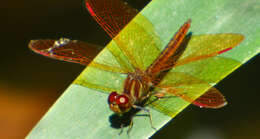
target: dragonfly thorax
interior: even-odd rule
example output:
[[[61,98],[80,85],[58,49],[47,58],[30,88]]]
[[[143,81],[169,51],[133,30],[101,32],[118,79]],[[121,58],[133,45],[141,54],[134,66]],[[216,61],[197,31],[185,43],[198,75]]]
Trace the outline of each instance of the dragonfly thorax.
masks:
[[[123,93],[119,94],[116,92],[111,92],[108,98],[108,103],[111,110],[118,114],[121,114],[129,111],[133,106],[133,105],[137,105],[141,104],[150,96],[148,91],[149,89],[150,83],[149,76],[147,76],[145,72],[143,72],[140,70],[136,70],[135,72],[131,73],[129,73],[124,83]]]

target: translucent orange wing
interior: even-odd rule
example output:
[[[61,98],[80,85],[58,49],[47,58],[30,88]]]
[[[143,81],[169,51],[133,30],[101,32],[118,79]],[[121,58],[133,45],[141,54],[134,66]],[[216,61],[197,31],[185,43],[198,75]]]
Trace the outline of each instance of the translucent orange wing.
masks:
[[[216,56],[228,51],[237,46],[238,46],[238,44],[242,42],[244,38],[244,36],[240,34],[236,34],[229,33],[225,34],[215,34],[201,35],[197,35],[187,36],[184,40],[184,45],[178,49],[181,49],[181,56],[177,56],[180,52],[175,54],[172,59],[170,59],[168,63],[166,63],[162,66],[161,67],[160,71],[171,69],[173,67],[174,67],[190,63],[199,60],[205,59],[207,58]],[[174,56],[179,58],[174,60]],[[185,43],[185,39],[187,40]]]
[[[160,71],[168,70],[174,67],[190,63],[191,62],[204,59],[211,57],[216,56],[225,52],[233,48],[239,44],[244,38],[244,36],[240,34],[215,34],[203,35],[193,36],[190,34],[186,35],[191,24],[191,20],[189,20],[185,23],[184,23],[158,57],[151,65],[147,70],[147,72],[151,75],[157,75],[155,74],[162,72]]]
[[[216,88],[213,87],[211,88],[205,93],[194,101],[191,103],[198,106],[202,108],[219,108],[224,106],[228,103],[227,102],[225,98]]]
[[[191,90],[189,90],[185,88],[177,88],[165,87],[167,93],[174,96],[179,97],[188,102],[192,104],[200,107],[201,108],[214,108],[214,109],[223,107],[224,106],[228,103],[227,102],[225,98],[216,88],[212,87],[208,90],[202,95],[198,98],[194,99],[192,95],[187,92]]]
[[[81,41],[75,40],[71,40],[66,38],[62,38],[58,40],[47,39],[33,40],[30,41],[29,46],[30,49],[37,53],[51,58],[60,60],[65,61],[82,64],[83,65],[87,65],[102,49],[102,47],[97,45],[92,44]]]
[[[159,84],[155,86],[154,94],[149,101],[150,103],[149,107],[150,106],[161,112],[170,116],[174,116],[179,111],[177,110],[182,109],[182,107],[186,105],[193,104],[200,107],[207,108],[218,108],[222,107],[227,103],[224,97],[218,90],[208,83],[202,80],[182,72],[175,72],[171,71],[167,73],[167,74]]]
[[[128,23],[136,16],[138,12],[134,8],[130,7],[127,3],[122,0],[86,0],[86,8],[87,8],[89,12],[93,17],[108,34],[111,38],[114,38],[127,24]]]
[[[184,46],[182,46],[182,44],[185,40],[185,37],[189,29],[191,24],[191,20],[190,19],[182,25],[178,31],[170,41],[155,61],[147,68],[146,72],[150,75],[154,75],[156,76],[159,72],[167,69],[174,66],[180,55],[182,54],[181,51]],[[171,60],[173,61],[170,61]]]
[[[228,33],[226,34],[216,34],[200,35],[192,36],[185,51],[184,52],[177,62],[176,65],[177,66],[189,63],[190,62],[207,58],[211,57],[216,56],[223,53],[228,51],[237,46],[244,40],[244,36],[241,34],[236,34]]]
[[[35,40],[31,40],[29,44],[29,48],[35,52],[42,55],[47,56],[47,57],[60,60],[74,63],[78,63],[84,65],[88,65],[92,60],[102,49],[102,47],[97,45],[92,44],[81,41],[75,40],[71,40],[66,38],[62,38],[58,40],[47,39]],[[124,73],[128,72],[126,70],[119,67],[112,66],[108,63],[109,64],[103,64],[95,62],[92,62],[91,67],[93,67],[104,70],[119,73]]]
[[[61,38],[60,40],[45,39],[37,40],[32,40],[29,44],[29,48],[35,52],[40,54],[51,58],[80,64],[85,65],[89,64],[96,55],[101,51],[103,47],[81,41],[74,40],[70,40],[65,38]],[[86,0],[86,7],[90,13],[101,26],[109,35],[112,38],[118,34],[121,29],[137,14],[137,11],[122,1],[120,0],[98,0],[100,1],[92,0]],[[97,68],[115,72],[123,73],[127,72],[124,70],[110,66],[94,62],[90,65],[93,67],[97,67]]]

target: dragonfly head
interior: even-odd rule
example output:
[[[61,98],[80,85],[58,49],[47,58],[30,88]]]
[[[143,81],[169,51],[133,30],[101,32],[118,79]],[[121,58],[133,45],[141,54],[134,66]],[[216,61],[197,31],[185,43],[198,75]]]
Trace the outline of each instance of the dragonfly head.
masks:
[[[128,96],[124,94],[121,95],[116,92],[111,92],[108,98],[108,102],[110,109],[116,113],[117,114],[122,114],[129,111],[131,108],[130,100]]]

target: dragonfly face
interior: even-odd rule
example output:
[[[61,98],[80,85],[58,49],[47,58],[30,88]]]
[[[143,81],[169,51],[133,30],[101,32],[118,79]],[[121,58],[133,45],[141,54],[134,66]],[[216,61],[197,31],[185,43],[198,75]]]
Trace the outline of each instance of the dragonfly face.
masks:
[[[111,110],[117,114],[122,114],[128,112],[131,108],[132,107],[130,101],[130,97],[127,95],[126,94],[120,95],[116,92],[112,92],[112,94],[111,92],[108,98],[108,103]]]

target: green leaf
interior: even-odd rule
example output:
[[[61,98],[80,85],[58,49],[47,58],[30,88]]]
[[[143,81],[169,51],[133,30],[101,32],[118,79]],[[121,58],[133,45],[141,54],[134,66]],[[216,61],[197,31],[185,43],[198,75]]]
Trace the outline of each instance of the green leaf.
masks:
[[[115,90],[120,92],[122,90],[123,82],[126,76],[119,73],[126,68],[131,71],[133,65],[142,68],[146,68],[149,64],[158,54],[168,42],[181,25],[188,19],[191,18],[192,22],[191,30],[194,35],[205,34],[228,33],[237,33],[245,35],[245,40],[237,47],[228,52],[222,54],[214,59],[221,59],[219,60],[211,60],[211,62],[192,64],[186,68],[181,68],[177,67],[173,72],[180,72],[189,73],[211,83],[215,83],[240,66],[252,57],[259,53],[260,49],[260,16],[256,15],[260,12],[260,2],[257,0],[244,1],[246,0],[214,0],[210,1],[206,0],[154,0],[147,6],[146,6],[139,16],[132,21],[114,40],[118,42],[111,41],[108,45],[94,60],[98,62],[118,67],[118,73],[118,74],[103,71],[99,69],[93,64],[85,69],[82,73],[57,101],[48,112],[34,128],[26,138],[109,138],[128,138],[126,132],[118,136],[120,129],[115,129],[110,126],[109,117],[114,113],[108,109],[107,98],[109,92]],[[147,138],[157,131],[150,127],[149,117],[137,116],[134,119],[134,125],[130,135],[131,138]],[[150,108],[154,125],[158,130],[172,118],[164,114]],[[176,113],[173,116],[184,109],[188,104],[181,101],[171,102],[164,105],[173,105]],[[124,39],[133,37],[130,31],[140,33],[140,39]],[[196,65],[204,65],[203,70],[194,70]],[[220,57],[228,58],[234,60],[224,61]],[[141,16],[145,16],[149,21],[148,24]],[[213,65],[222,65],[217,67]],[[137,28],[138,24],[141,28]],[[149,48],[147,44],[149,40]]]

